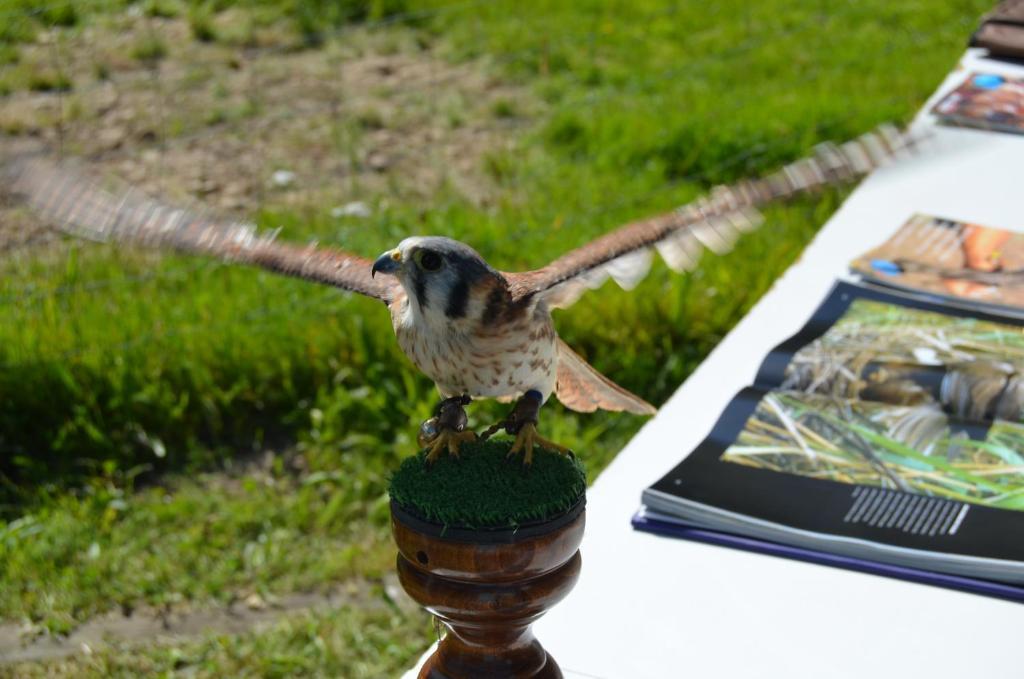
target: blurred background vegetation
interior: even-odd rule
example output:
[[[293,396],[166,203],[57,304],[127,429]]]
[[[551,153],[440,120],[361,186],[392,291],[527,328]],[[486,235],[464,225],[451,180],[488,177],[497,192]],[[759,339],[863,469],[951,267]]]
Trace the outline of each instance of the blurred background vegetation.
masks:
[[[412,234],[443,234],[466,241],[503,270],[533,268],[619,224],[680,206],[715,184],[770,170],[807,152],[819,141],[852,137],[884,121],[907,121],[951,68],[988,1],[725,2],[444,0],[52,1],[0,0],[0,150],[29,139],[160,194],[281,230],[280,238],[336,244],[371,257]],[[214,675],[316,672],[346,676],[386,676],[410,661],[431,637],[426,617],[402,607],[385,584],[393,562],[385,491],[388,473],[415,448],[415,429],[436,400],[432,385],[401,356],[381,304],[258,271],[58,239],[16,205],[0,207],[0,613],[28,639],[72,632],[83,622],[110,611],[178,611],[213,605],[267,606],[295,591],[362,593],[255,634],[197,636],[194,640],[130,653],[120,648],[57,663],[0,666],[0,673],[81,675],[186,670]],[[560,333],[601,371],[655,404],[663,402],[801,250],[844,197],[838,191],[767,209],[765,225],[725,257],[707,256],[692,275],[675,277],[661,265],[631,294],[609,285],[555,318]],[[644,422],[630,415],[574,415],[553,402],[543,411],[542,433],[580,451],[592,479]],[[501,415],[497,405],[474,404],[470,418],[479,429]]]

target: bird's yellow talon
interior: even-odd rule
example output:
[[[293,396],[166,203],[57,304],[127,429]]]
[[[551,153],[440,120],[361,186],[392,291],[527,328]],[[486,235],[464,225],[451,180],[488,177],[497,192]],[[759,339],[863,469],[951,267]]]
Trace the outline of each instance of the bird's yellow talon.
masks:
[[[448,446],[449,454],[456,458],[460,457],[460,447],[462,443],[471,442],[476,441],[477,437],[474,431],[468,429],[458,432],[453,432],[448,442]]]
[[[427,447],[426,464],[429,466],[436,462],[441,455],[443,451],[447,450],[450,455],[455,458],[459,458],[460,452],[460,448],[463,443],[475,441],[477,438],[475,433],[471,430],[456,431],[449,429],[442,429],[438,433],[429,443]]]
[[[531,423],[526,423],[519,429],[513,444],[506,457],[511,458],[522,452],[524,466],[532,465],[534,447],[537,446],[566,455],[572,455],[571,451],[563,446],[541,437],[537,432],[536,426]]]

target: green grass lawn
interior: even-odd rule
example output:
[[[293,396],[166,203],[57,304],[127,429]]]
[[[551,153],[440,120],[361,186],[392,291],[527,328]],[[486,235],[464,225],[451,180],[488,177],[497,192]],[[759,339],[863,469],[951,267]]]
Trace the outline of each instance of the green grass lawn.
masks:
[[[0,605],[3,617],[58,634],[103,611],[138,605],[204,606],[260,592],[269,594],[320,588],[351,578],[376,578],[393,567],[386,497],[388,475],[414,448],[416,426],[433,408],[434,389],[399,352],[381,304],[261,272],[170,256],[161,258],[90,244],[61,244],[9,252],[0,263]],[[291,240],[318,238],[372,256],[412,234],[439,233],[469,242],[499,269],[533,268],[620,223],[682,205],[714,184],[775,168],[823,140],[849,138],[887,120],[907,121],[954,64],[986,2],[626,2],[469,2],[429,14],[447,1],[402,3],[352,3],[353,11],[321,22],[290,11],[284,2],[253,2],[239,15],[258,29],[277,27],[289,49],[325,50],[369,33],[377,43],[458,65],[522,96],[498,100],[483,113],[428,96],[424,105],[451,126],[474,126],[482,114],[501,123],[505,141],[484,153],[476,165],[487,186],[486,200],[473,199],[451,181],[411,195],[400,184],[344,185],[339,195],[376,206],[368,220],[333,217],[328,203],[297,208],[267,200],[254,218]],[[839,191],[767,209],[765,225],[725,257],[706,256],[694,274],[676,277],[660,265],[629,294],[608,285],[555,317],[560,334],[609,377],[655,404],[662,403],[796,256],[844,197]],[[352,676],[392,675],[430,640],[426,619],[376,611],[344,610],[293,621],[255,635],[217,637],[137,654],[119,649],[59,665],[65,674],[126,675],[191,668],[201,674],[287,675],[295,671]],[[0,33],[0,94],[31,88],[31,45],[55,22],[71,40],[126,13],[121,3],[75,3],[69,18],[33,11],[33,2],[0,0],[0,15],[15,17]],[[581,455],[592,480],[644,422],[634,416],[572,414],[553,402],[542,411],[541,431]],[[225,50],[252,48],[229,41],[222,3],[169,2],[142,2],[159,31],[166,14],[188,18],[194,40],[224,40]],[[473,404],[470,422],[479,429],[502,415],[503,406]],[[71,79],[69,101],[87,84]],[[44,676],[46,665],[18,669]],[[204,35],[207,20],[221,33]]]

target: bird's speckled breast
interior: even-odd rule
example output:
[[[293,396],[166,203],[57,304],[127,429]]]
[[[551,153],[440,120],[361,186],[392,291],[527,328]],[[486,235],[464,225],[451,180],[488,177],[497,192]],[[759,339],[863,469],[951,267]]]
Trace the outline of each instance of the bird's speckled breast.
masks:
[[[557,373],[557,355],[556,336],[549,312],[542,308],[533,308],[516,319],[498,321],[488,326],[473,318],[460,319],[456,322],[434,323],[414,311],[408,300],[393,307],[392,320],[399,345],[416,366],[434,381],[443,397],[467,394],[473,397],[514,398],[531,389],[541,392],[545,399],[554,391]]]

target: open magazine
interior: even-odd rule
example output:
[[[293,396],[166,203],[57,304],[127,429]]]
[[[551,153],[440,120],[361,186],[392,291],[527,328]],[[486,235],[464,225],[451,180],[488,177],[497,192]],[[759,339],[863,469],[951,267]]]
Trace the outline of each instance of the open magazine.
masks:
[[[754,382],[731,401],[710,434],[691,455],[643,493],[644,510],[633,521],[639,528],[932,582],[1024,600],[1024,567],[1024,416],[1024,317],[968,306],[972,292],[943,284],[944,276],[899,277],[919,273],[908,262],[933,263],[943,273],[972,270],[944,247],[927,248],[920,256],[916,229],[956,230],[962,251],[965,225],[918,216],[886,244],[852,263],[854,270],[921,295],[838,282],[805,327],[767,356]],[[999,270],[997,239],[986,245],[988,274]],[[1008,295],[994,294],[1000,305],[1009,308],[1016,292],[1012,285]],[[899,263],[902,273],[880,262]]]

